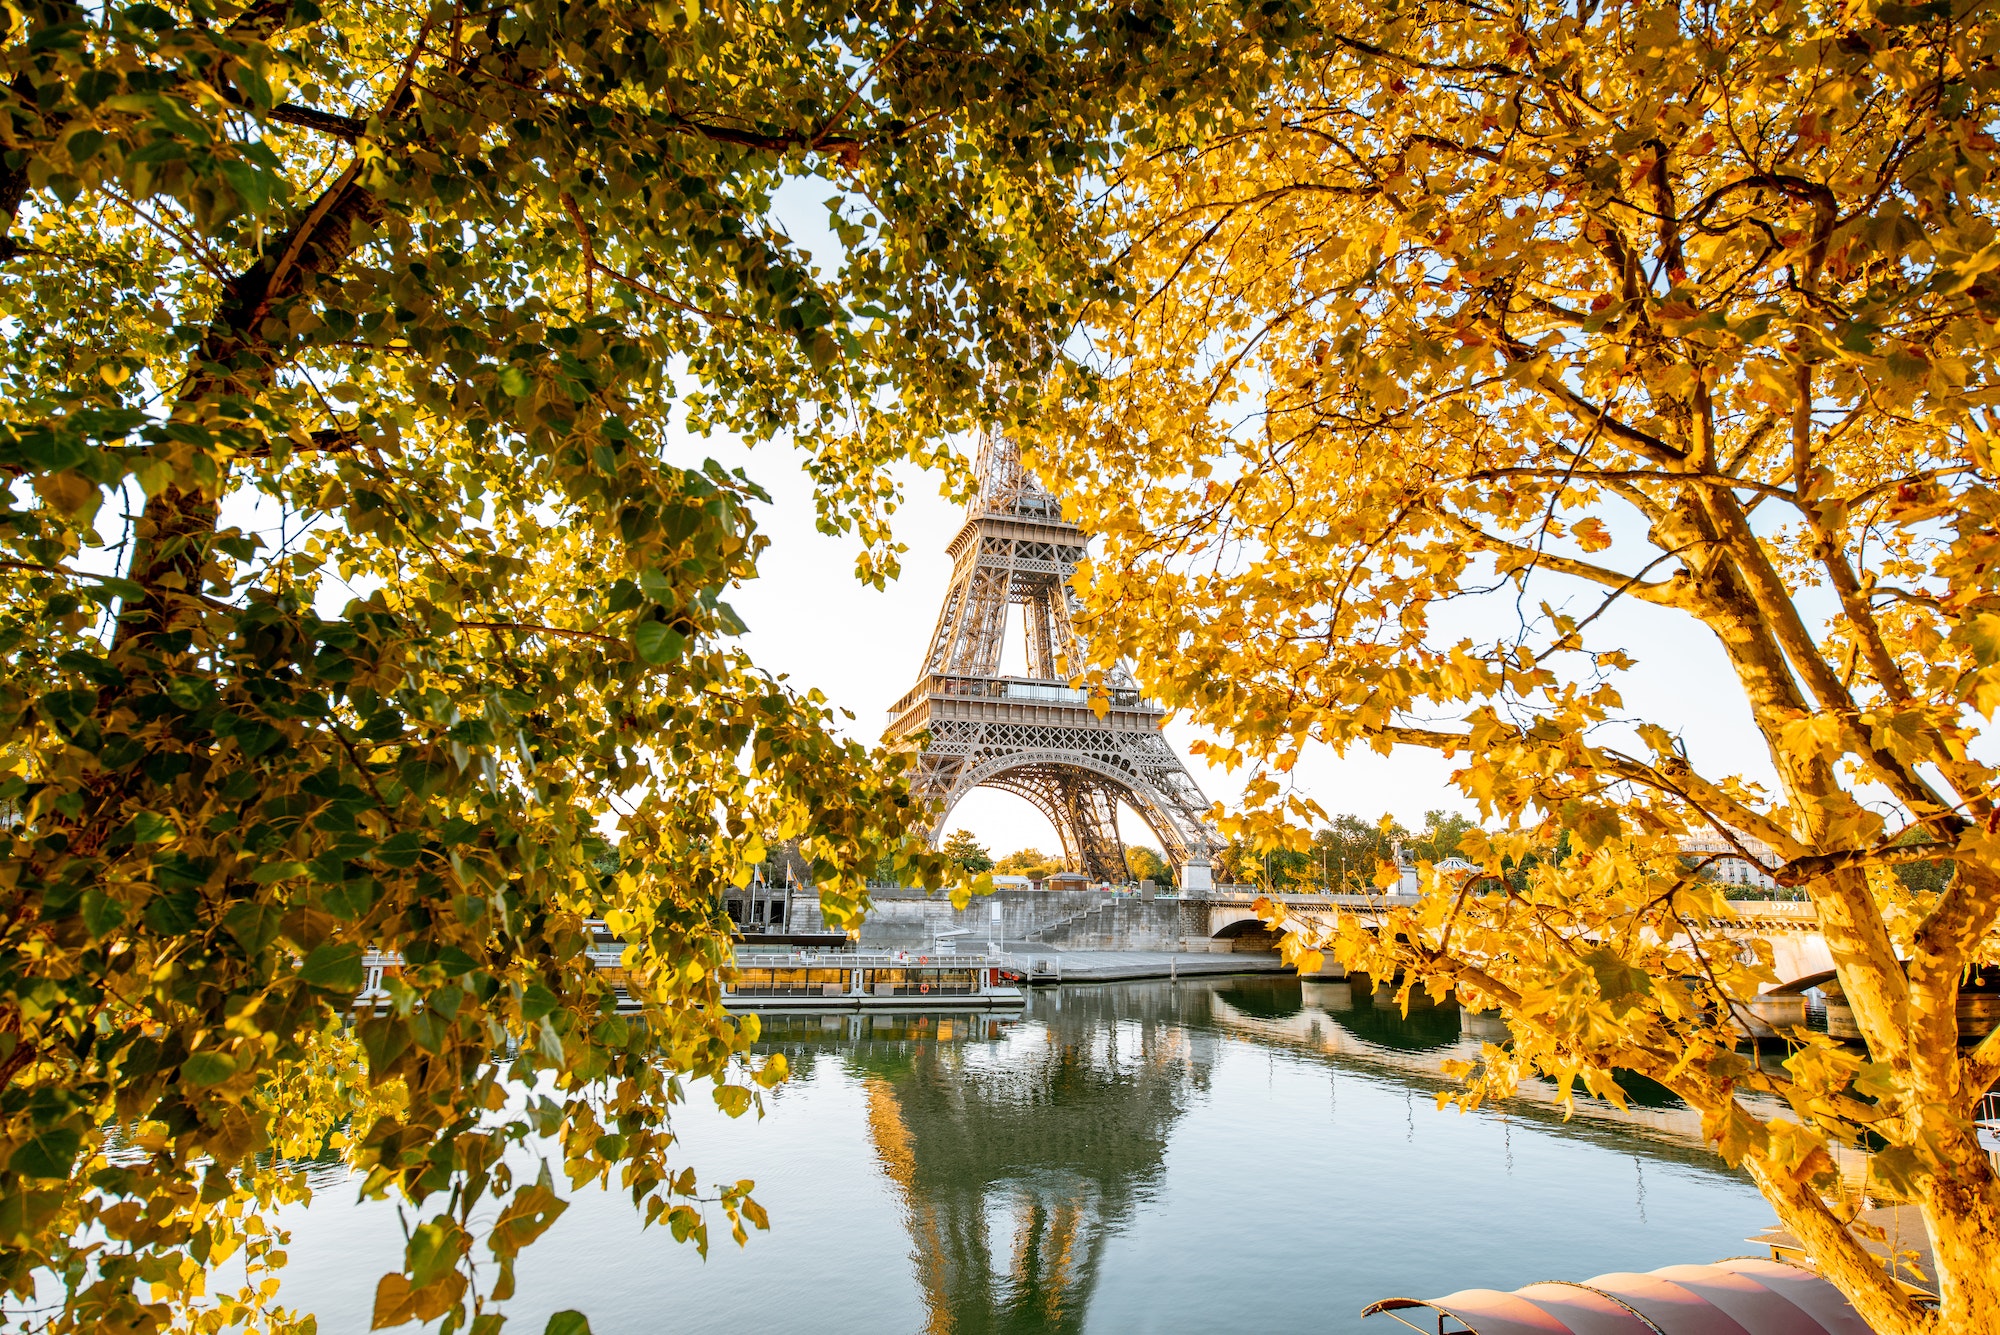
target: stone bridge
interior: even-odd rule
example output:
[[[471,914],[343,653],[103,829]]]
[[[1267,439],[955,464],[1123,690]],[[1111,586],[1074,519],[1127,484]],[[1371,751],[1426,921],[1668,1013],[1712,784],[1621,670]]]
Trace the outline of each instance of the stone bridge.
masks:
[[[1778,1027],[1805,1023],[1805,991],[1831,983],[1836,976],[1832,956],[1810,902],[1733,900],[1728,902],[1730,916],[1710,924],[1738,943],[1747,956],[1755,939],[1769,943],[1778,981],[1764,988],[1738,1019],[1746,1030],[1762,1037]],[[1199,897],[1181,900],[1185,918],[1198,919],[1211,939],[1239,950],[1276,950],[1279,938],[1258,916],[1254,906],[1260,896],[1249,888],[1224,887]],[[1385,908],[1414,906],[1414,896],[1333,895],[1279,895],[1267,897],[1286,909],[1288,919],[1301,925],[1327,925],[1340,912],[1378,921]],[[1336,965],[1325,976],[1343,976]]]
[[[1088,949],[1267,951],[1278,949],[1278,937],[1254,913],[1260,893],[1252,887],[1226,886],[1199,893],[1148,900],[1096,891],[1065,892],[1002,890],[955,911],[945,899],[918,891],[876,890],[874,911],[863,930],[863,944],[879,948],[916,946],[950,931],[974,938],[1030,939]],[[1770,942],[1780,983],[1765,990],[1768,997],[1796,996],[1833,978],[1833,962],[1809,903],[1731,900],[1727,932],[1746,945],[1754,938]],[[1358,895],[1280,895],[1271,897],[1300,923],[1325,923],[1337,911],[1377,917],[1385,907],[1410,907],[1415,897]]]

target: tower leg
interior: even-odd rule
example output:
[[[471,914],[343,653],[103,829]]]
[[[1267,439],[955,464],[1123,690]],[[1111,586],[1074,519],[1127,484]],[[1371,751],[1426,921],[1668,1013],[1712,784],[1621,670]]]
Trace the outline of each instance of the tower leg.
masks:
[[[1122,882],[1128,878],[1123,846],[1116,819],[1119,798],[1116,792],[1103,785],[1076,778],[1065,778],[1062,787],[1062,804],[1070,826],[1074,830],[1081,871],[1095,880]]]

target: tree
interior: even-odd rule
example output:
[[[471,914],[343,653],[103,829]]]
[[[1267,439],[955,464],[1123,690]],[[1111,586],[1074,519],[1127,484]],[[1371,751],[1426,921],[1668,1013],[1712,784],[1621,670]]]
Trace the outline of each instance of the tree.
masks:
[[[1062,860],[1035,849],[1022,849],[1001,858],[993,865],[993,871],[999,874],[1021,875],[1040,880],[1062,868]]]
[[[1310,872],[1316,882],[1342,893],[1366,892],[1375,888],[1375,871],[1382,862],[1391,858],[1396,840],[1408,839],[1408,833],[1397,823],[1385,816],[1381,821],[1369,821],[1355,815],[1344,814],[1332,818],[1326,826],[1313,834],[1308,851],[1312,861]]]
[[[1173,869],[1157,849],[1142,844],[1126,848],[1126,861],[1129,875],[1136,882],[1150,879],[1159,887],[1165,888],[1175,885]]]
[[[952,832],[940,846],[939,853],[946,861],[967,873],[975,874],[992,871],[995,864],[987,850],[966,830],[960,829]]]
[[[1879,1332],[2000,1329],[2000,1186],[1968,1118],[2000,1073],[2000,1034],[1962,1045],[1954,997],[1968,968],[1995,960],[2000,874],[1990,724],[2000,700],[2000,513],[1990,412],[2000,300],[1995,218],[1996,17],[1982,5],[1736,1],[1650,6],[1326,2],[1288,49],[1287,75],[1236,116],[1156,122],[1153,154],[1117,179],[1137,304],[1099,309],[1035,455],[1081,523],[1103,536],[1082,591],[1094,647],[1136,655],[1144,689],[1221,738],[1210,754],[1255,766],[1236,836],[1296,848],[1316,807],[1282,785],[1305,747],[1429,748],[1457,761],[1454,782],[1495,831],[1464,833],[1459,851],[1491,873],[1520,870],[1508,892],[1464,896],[1445,878],[1371,937],[1351,918],[1326,946],[1350,964],[1508,1015],[1514,1038],[1467,1085],[1474,1103],[1533,1069],[1615,1099],[1621,1068],[1662,1082],[1699,1109],[1717,1150],[1744,1166],[1821,1267]],[[1817,909],[1866,1050],[1798,1032],[1781,1068],[1741,1057],[1730,1016],[1774,974],[1720,933],[1721,889],[1681,871],[1675,839],[1693,829],[1760,838]],[[1694,631],[1733,673],[1776,780],[1720,773],[1661,717],[1628,720],[1617,682],[1633,662],[1615,627],[1649,614]],[[1934,1314],[1908,1300],[1829,1209],[1833,1142],[1873,1145],[1874,1191],[1918,1204],[1937,1248],[1942,1304]],[[1951,862],[1950,882],[1906,884],[1894,869],[1915,859]]]
[[[33,0],[7,9],[0,88],[0,402],[0,745],[11,823],[0,875],[0,1274],[59,1331],[292,1323],[263,1283],[282,1253],[265,1220],[306,1188],[287,1160],[339,1144],[368,1184],[416,1206],[404,1268],[379,1285],[376,1320],[495,1330],[516,1254],[564,1209],[556,1182],[621,1181],[647,1219],[706,1246],[705,1202],[761,1226],[747,1183],[702,1187],[675,1147],[668,1108],[702,1080],[731,1114],[750,1108],[784,1063],[742,1064],[757,1025],[720,1007],[729,936],[717,901],[780,839],[801,838],[831,922],[856,922],[877,860],[932,889],[946,877],[890,758],[840,739],[826,701],[758,671],[741,649],[725,590],[756,573],[755,483],[689,454],[676,429],[796,441],[820,489],[821,527],[858,535],[863,579],[894,573],[892,460],[946,463],[953,431],[1022,410],[1079,300],[1109,290],[1083,184],[1113,168],[1126,116],[1233,74],[1263,34],[1126,6],[543,3],[386,7],[289,0],[163,0],[120,7]],[[798,193],[826,198],[840,254],[809,256],[777,221]],[[582,950],[594,918],[628,941],[629,1016]],[[373,951],[401,957],[384,1008],[342,1024]],[[203,1300],[203,1264],[246,1247],[244,1288]],[[560,1158],[530,1180],[502,1152],[526,1141]]]
[[[1425,813],[1425,824],[1421,833],[1409,841],[1407,850],[1410,856],[1421,861],[1439,862],[1459,854],[1462,840],[1476,828],[1473,821],[1461,813],[1431,810]]]

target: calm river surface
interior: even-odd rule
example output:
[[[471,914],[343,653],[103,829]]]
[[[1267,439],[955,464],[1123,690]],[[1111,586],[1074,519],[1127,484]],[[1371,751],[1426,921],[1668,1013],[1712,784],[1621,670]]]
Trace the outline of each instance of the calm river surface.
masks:
[[[720,1225],[707,1262],[661,1229],[641,1230],[625,1196],[588,1191],[523,1258],[509,1329],[538,1334],[549,1310],[582,1308],[598,1335],[740,1329],[845,1332],[1404,1331],[1388,1317],[1357,1318],[1371,1300],[1702,1261],[1757,1251],[1742,1240],[1772,1220],[1753,1187],[1700,1150],[1693,1117],[1663,1098],[1623,1116],[1601,1107],[1567,1121],[1531,1096],[1471,1116],[1434,1109],[1438,1062],[1477,1047],[1451,1006],[1400,1015],[1343,985],[1247,978],[1071,987],[1036,993],[1020,1018],[773,1016],[766,1042],[787,1052],[794,1072],[759,1123],[694,1108],[678,1127],[704,1181],[754,1177],[773,1226],[738,1251]],[[285,1301],[318,1314],[327,1334],[367,1331],[375,1279],[396,1263],[403,1241],[393,1204],[353,1202],[353,1183],[329,1179],[310,1208],[294,1212]]]

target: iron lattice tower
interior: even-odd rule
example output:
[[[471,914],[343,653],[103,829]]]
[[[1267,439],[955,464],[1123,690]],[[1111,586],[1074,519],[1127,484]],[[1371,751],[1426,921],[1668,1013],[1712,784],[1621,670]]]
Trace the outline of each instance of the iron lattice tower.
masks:
[[[1185,889],[1209,887],[1212,838],[1203,818],[1209,804],[1161,732],[1165,711],[1143,698],[1128,674],[1118,672],[1109,685],[1109,708],[1100,719],[1085,692],[1068,684],[1082,663],[1069,580],[1085,553],[1086,536],[1022,467],[1016,445],[999,435],[983,439],[978,460],[979,488],[949,549],[955,565],[919,683],[891,709],[885,740],[921,755],[914,782],[917,798],[935,804],[934,838],[959,800],[976,787],[995,787],[1023,796],[1048,816],[1059,834],[1067,867],[1099,880],[1123,881],[1129,878],[1116,818],[1120,801],[1130,804],[1160,840]],[[1001,662],[1011,607],[1022,607],[1026,632],[1026,676],[1003,676]]]

